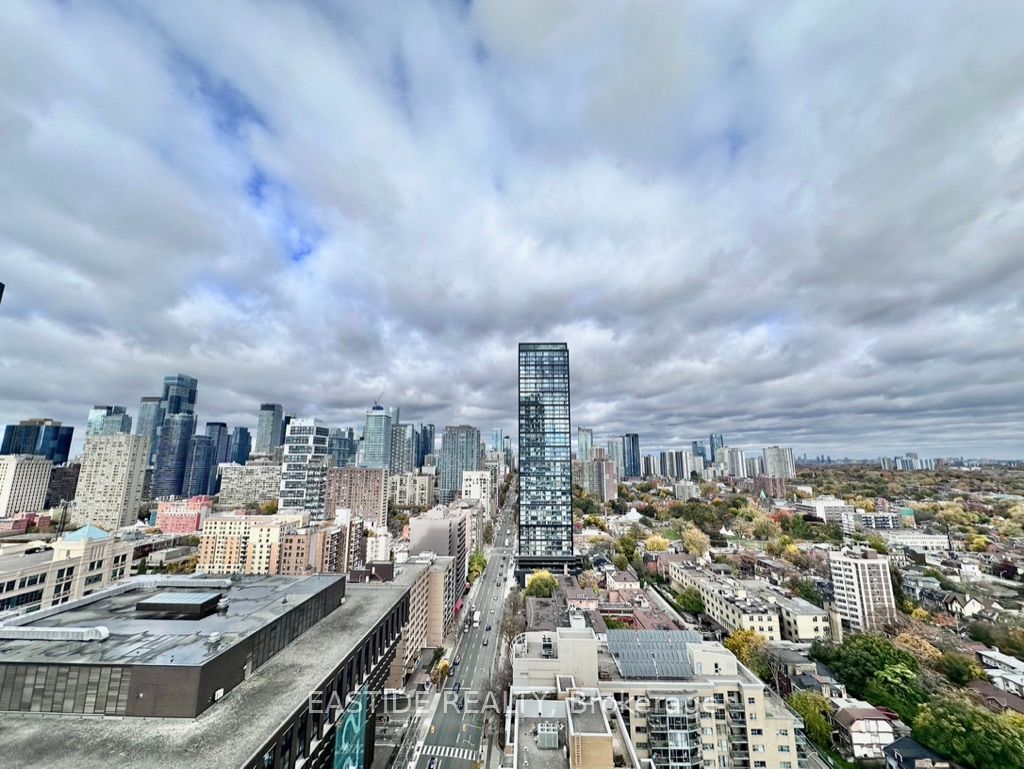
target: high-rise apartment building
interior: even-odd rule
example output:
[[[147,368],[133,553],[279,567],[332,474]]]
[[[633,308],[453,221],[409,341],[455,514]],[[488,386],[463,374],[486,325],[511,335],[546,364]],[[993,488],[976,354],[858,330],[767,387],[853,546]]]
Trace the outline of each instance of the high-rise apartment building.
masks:
[[[723,434],[717,433],[713,433],[709,436],[710,458],[710,462],[715,462],[720,461],[718,454],[718,450],[725,446]]]
[[[220,465],[218,469],[221,482],[218,498],[218,507],[222,509],[242,508],[249,504],[262,504],[279,498],[282,474],[282,463],[270,457],[254,456],[245,465],[227,464]]]
[[[480,465],[480,434],[477,428],[467,425],[445,426],[442,436],[441,452],[438,463],[439,483],[439,501],[443,504],[447,504],[454,500],[461,491],[462,475],[465,470],[477,470]]]
[[[392,427],[390,460],[388,465],[390,474],[404,474],[412,471],[415,466],[415,458],[414,454],[417,432],[413,424],[394,424]]]
[[[70,463],[66,465],[54,466],[51,473],[44,505],[44,510],[60,505],[62,501],[71,501],[75,499],[81,467],[81,463]]]
[[[43,456],[25,454],[15,455],[0,455],[0,518],[9,518],[19,513],[36,512],[44,509],[49,482],[53,465],[51,461]]]
[[[327,472],[324,508],[325,517],[333,518],[339,508],[350,510],[352,515],[363,518],[377,526],[387,526],[387,516],[388,472],[382,468],[343,467],[345,468],[330,468]]]
[[[141,503],[149,453],[149,437],[123,433],[109,436],[94,436],[87,439],[83,450],[82,463],[75,499],[74,520],[83,523],[91,523],[108,531],[135,524]]]
[[[573,559],[573,528],[571,494],[571,449],[569,352],[566,343],[520,343],[519,348],[519,416],[520,529],[517,571],[522,575],[537,568],[550,567],[559,568]]]
[[[159,431],[158,445],[154,461],[154,469],[151,486],[151,496],[155,498],[180,496],[182,492],[188,460],[190,442],[196,428],[196,416],[188,411],[166,415]]]
[[[625,478],[625,470],[624,447],[622,436],[615,436],[607,441],[606,445],[608,458],[612,461],[615,467],[617,476],[619,480]]]
[[[236,426],[232,431],[229,442],[228,455],[224,462],[240,464],[245,464],[251,454],[252,442],[250,431],[246,427]]]
[[[792,448],[774,446],[763,449],[764,469],[766,476],[788,480],[796,478],[795,462]]]
[[[625,476],[631,478],[639,478],[643,474],[642,461],[639,439],[639,435],[635,433],[628,433],[623,436],[624,458],[624,468]]]
[[[96,405],[91,408],[87,417],[86,438],[95,435],[104,435],[131,432],[132,421],[130,416],[126,413],[126,408],[122,406]]]
[[[474,499],[480,502],[486,515],[492,515],[496,512],[497,502],[497,491],[492,474],[489,470],[463,471],[461,495],[463,499]]]
[[[330,466],[330,457],[328,453],[329,428],[319,420],[308,418],[295,418],[288,423],[283,456],[279,508],[283,510],[303,510],[315,517],[324,515],[324,506],[327,471]]]
[[[361,466],[369,468],[390,468],[392,435],[392,415],[382,406],[376,403],[366,414],[362,445],[362,459]]]
[[[593,448],[593,430],[590,428],[585,428],[579,427],[577,435],[577,459],[584,462],[588,461],[592,458]]]
[[[54,464],[64,464],[68,461],[74,428],[70,426],[63,426],[61,422],[47,418],[22,420],[18,425],[6,425],[3,439],[0,445],[0,455],[34,455],[46,457]]]
[[[747,471],[744,453],[742,450],[729,447],[723,447],[718,450],[719,461],[724,465],[726,474],[738,478],[743,478],[747,477]]]
[[[182,485],[181,496],[189,498],[213,493],[216,481],[216,456],[217,448],[214,437],[207,435],[194,435],[190,437],[185,473]]]
[[[257,428],[256,439],[253,453],[259,455],[271,455],[281,443],[283,408],[281,404],[265,403],[260,405]]]
[[[441,556],[455,557],[457,578],[463,585],[467,574],[469,548],[470,524],[464,511],[458,508],[449,508],[439,505],[431,509],[409,519],[410,539],[410,554],[415,555],[425,553],[434,553]]]
[[[501,451],[503,447],[503,430],[499,428],[492,429],[491,443],[490,447],[491,451]]]
[[[159,430],[163,421],[161,398],[157,396],[143,396],[140,401],[138,416],[135,425],[135,434],[146,437],[150,439],[150,449],[149,464],[153,464],[158,444]]]
[[[866,632],[874,630],[894,621],[896,616],[896,608],[891,579],[889,558],[870,548],[856,550],[829,551],[829,561],[835,600],[835,607],[843,621],[855,632]]]
[[[707,456],[705,444],[701,441],[693,441],[691,445],[691,451],[694,456],[698,456],[706,460]]]
[[[436,504],[437,493],[436,484],[436,475],[432,474],[409,473],[401,475],[389,475],[388,480],[388,502],[397,507],[414,507],[427,508]]]

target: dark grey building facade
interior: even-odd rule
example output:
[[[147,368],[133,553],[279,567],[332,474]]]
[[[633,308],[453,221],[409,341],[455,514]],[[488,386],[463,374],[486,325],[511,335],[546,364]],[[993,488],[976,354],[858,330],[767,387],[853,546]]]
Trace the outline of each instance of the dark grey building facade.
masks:
[[[566,343],[520,343],[519,348],[519,416],[520,522],[517,570],[522,575],[537,568],[574,568],[571,475],[570,379],[568,349]]]

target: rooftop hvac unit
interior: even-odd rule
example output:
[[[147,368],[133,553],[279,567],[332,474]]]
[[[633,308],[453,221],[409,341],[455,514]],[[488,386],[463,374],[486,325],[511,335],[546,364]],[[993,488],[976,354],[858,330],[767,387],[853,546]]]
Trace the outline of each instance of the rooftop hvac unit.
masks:
[[[557,724],[550,722],[546,722],[538,724],[538,749],[558,749],[559,745],[559,734]]]

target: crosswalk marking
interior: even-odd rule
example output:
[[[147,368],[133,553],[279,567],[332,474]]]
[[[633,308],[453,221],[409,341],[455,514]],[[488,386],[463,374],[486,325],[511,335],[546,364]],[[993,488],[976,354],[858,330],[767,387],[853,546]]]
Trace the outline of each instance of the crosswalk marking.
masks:
[[[437,745],[424,745],[422,749],[422,755],[458,759],[466,761],[476,761],[477,757],[477,751],[467,748]]]

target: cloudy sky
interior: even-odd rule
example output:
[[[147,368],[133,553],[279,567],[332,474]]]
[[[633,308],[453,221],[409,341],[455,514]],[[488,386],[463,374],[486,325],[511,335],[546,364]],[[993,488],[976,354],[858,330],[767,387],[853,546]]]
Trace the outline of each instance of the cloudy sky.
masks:
[[[800,453],[1024,456],[1024,45],[1024,5],[1018,2],[556,2],[552,0],[449,2],[61,2],[7,0],[0,16],[0,280],[8,285],[0,312],[0,422],[45,415],[80,425],[93,402],[137,406],[140,395],[158,394],[163,374],[181,371],[200,378],[200,418],[254,426],[259,401],[279,401],[293,412],[353,426],[379,393],[408,420],[500,426],[515,434],[517,341],[567,340],[572,358],[573,422],[604,434],[637,430],[645,449],[682,445],[715,429],[732,445],[790,444]]]

